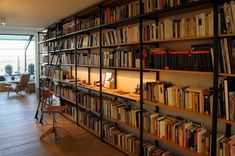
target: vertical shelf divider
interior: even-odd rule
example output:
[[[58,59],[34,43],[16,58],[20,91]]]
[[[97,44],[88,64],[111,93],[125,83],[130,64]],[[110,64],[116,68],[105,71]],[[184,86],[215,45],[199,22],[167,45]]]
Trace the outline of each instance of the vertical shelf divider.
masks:
[[[140,76],[139,74],[140,78],[140,156],[142,156],[144,154],[143,141],[143,63],[142,59],[143,57],[143,49],[142,28],[143,21],[142,18],[143,13],[142,0],[139,0],[139,15],[140,13],[139,20],[139,34],[140,56]]]
[[[214,0],[213,6],[214,16],[214,58],[214,63],[213,80],[213,105],[212,122],[212,136],[211,153],[212,151],[211,155],[214,156],[216,155],[217,133],[217,123],[218,115],[217,117],[218,105],[218,65],[219,61],[218,63],[219,56],[218,58],[219,52],[219,40],[218,23],[218,14],[219,0]]]
[[[100,88],[100,129],[101,127],[100,132],[100,137],[102,141],[103,139],[103,106],[102,102],[103,104],[102,99],[103,101],[102,97],[103,99],[102,90],[102,68],[103,64],[102,57],[103,59],[102,54],[102,36],[101,38],[102,34],[102,29],[100,26],[99,30],[99,34],[100,38],[99,45],[100,61],[99,75],[100,79],[99,81],[101,82],[99,82]],[[100,21],[100,25],[101,25],[103,21],[102,20],[102,7],[103,6],[99,5],[99,11]]]

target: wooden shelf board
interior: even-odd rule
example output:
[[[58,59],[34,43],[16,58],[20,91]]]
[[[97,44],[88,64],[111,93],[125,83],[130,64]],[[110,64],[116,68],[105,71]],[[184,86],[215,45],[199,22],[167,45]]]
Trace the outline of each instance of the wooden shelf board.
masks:
[[[235,74],[231,74],[219,73],[219,76],[231,77],[235,77]]]
[[[124,43],[120,44],[106,45],[102,45],[102,48],[106,48],[120,46],[126,46],[131,45],[129,46],[133,45],[137,45],[141,43],[137,42],[134,42],[136,43]]]
[[[77,104],[78,106],[82,108],[87,110],[87,111],[91,112],[96,115],[99,116],[100,116],[100,113],[98,112],[93,111],[86,107],[80,104]]]
[[[221,34],[220,36],[221,38],[226,37],[235,37],[235,33],[230,33],[232,34]]]
[[[202,36],[198,37],[188,37],[182,38],[168,39],[159,40],[145,41],[142,43],[148,44],[152,43],[167,42],[183,41],[185,41],[197,40],[206,39],[211,39],[214,37],[212,36]]]
[[[75,66],[75,64],[61,64],[61,66]]]
[[[65,99],[65,100],[70,102],[75,105],[76,105],[76,102],[69,99],[61,96],[61,98]]]
[[[128,99],[131,100],[139,102],[137,101],[139,101],[139,97],[134,97],[129,94],[119,94],[114,92],[117,90],[113,89],[102,88],[102,93],[105,94],[106,94],[119,97],[122,98]],[[88,85],[82,86],[83,85],[78,85],[78,87],[83,87],[81,88],[89,89],[99,92],[100,90],[100,88],[92,85]]]
[[[154,106],[159,106],[157,107],[165,108],[169,110],[173,110],[177,112],[186,113],[192,115],[197,115],[201,117],[208,118],[212,118],[212,116],[208,114],[198,112],[194,111],[192,111],[188,110],[175,107],[167,105],[168,104],[158,103],[160,102],[155,102],[147,100],[144,100],[144,103],[147,104]]]
[[[76,50],[74,49],[76,48],[71,48],[69,49],[61,49],[61,52],[72,51]]]
[[[65,117],[74,122],[77,123],[77,121],[71,116],[65,113],[62,113]]]
[[[119,146],[112,143],[106,139],[104,138],[103,140],[107,143],[109,144],[120,151],[128,155],[129,156],[136,156],[136,154],[134,153],[132,153],[120,147]]]
[[[90,129],[81,123],[78,123],[79,125],[80,126],[88,131],[99,138],[100,138],[99,134],[98,134],[94,131]]]
[[[190,149],[190,148],[185,147],[181,146],[180,145],[168,140],[164,139],[161,138],[155,135],[151,134],[147,132],[144,132],[144,135],[148,137],[152,138],[161,142],[165,144],[167,144],[174,147],[178,149],[180,149],[184,151],[186,151],[190,153],[195,156],[209,156],[203,153],[199,153]]]
[[[144,68],[144,71],[153,71],[157,72],[155,71],[163,72],[178,73],[186,74],[190,74],[205,75],[209,75],[213,76],[213,72],[208,72],[194,71],[180,70],[172,70],[158,69],[148,68]]]
[[[93,47],[80,47],[75,49],[79,50],[83,50],[90,49],[94,49],[99,48],[99,46],[95,46]]]

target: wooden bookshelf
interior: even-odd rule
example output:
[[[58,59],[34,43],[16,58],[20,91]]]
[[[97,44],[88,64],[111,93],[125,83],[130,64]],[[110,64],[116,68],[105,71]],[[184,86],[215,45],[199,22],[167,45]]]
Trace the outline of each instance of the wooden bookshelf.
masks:
[[[45,41],[38,42],[38,44],[55,41],[62,38],[71,36],[76,37],[79,35],[88,34],[94,32],[99,32],[101,35],[104,29],[115,29],[122,26],[127,25],[133,24],[133,23],[141,25],[140,29],[142,29],[139,34],[141,39],[143,36],[142,31],[143,21],[153,19],[157,21],[160,17],[172,16],[173,13],[177,15],[199,11],[196,9],[208,9],[208,6],[212,8],[214,3],[212,0],[201,0],[190,3],[154,11],[147,13],[142,13],[142,11],[140,15],[134,17],[122,19],[111,23],[102,23],[105,21],[102,19],[104,7],[115,7],[116,2],[113,0],[110,2],[102,3],[82,12],[77,13],[73,15],[75,19],[88,19],[89,16],[93,14],[100,16],[98,22],[100,25],[77,31],[66,34],[55,28],[61,28],[55,25],[62,26],[57,23],[52,27],[52,34],[54,34],[54,30],[61,32],[62,35],[57,37],[48,39]],[[115,89],[110,89],[97,87],[92,85],[86,85],[76,84],[80,82],[76,78],[76,82],[74,83],[60,81],[63,83],[67,83],[86,89],[94,91],[100,93],[100,99],[104,95],[109,95],[130,100],[136,102],[140,102],[140,111],[144,111],[143,106],[143,102],[153,106],[156,106],[176,112],[183,114],[194,115],[203,118],[212,119],[211,115],[179,108],[169,106],[161,103],[149,101],[146,100],[142,101],[143,95],[140,96],[138,95],[128,93],[122,94],[118,93]],[[80,50],[87,50],[89,54],[91,49],[99,50],[101,54],[103,49],[108,48],[114,48],[118,49],[118,46],[127,46],[125,47],[137,46],[141,49],[143,45],[149,46],[150,45],[154,45],[158,46],[158,43],[167,43],[174,42],[176,43],[200,41],[215,41],[215,36],[198,36],[196,37],[175,38],[169,39],[157,40],[145,41],[138,43],[131,43],[108,45],[101,45],[102,41],[100,39],[100,46],[65,49],[48,51],[48,53],[58,54],[60,52],[74,52],[75,54],[82,53]],[[76,68],[76,76],[77,76],[77,68],[80,67],[88,68],[88,72],[91,72],[90,68],[95,68],[100,69],[99,72],[102,76],[102,69],[106,69],[115,70],[115,74],[117,74],[117,70],[130,71],[134,71],[139,72],[140,76],[140,83],[144,82],[143,81],[143,72],[156,72],[157,75],[164,72],[167,73],[188,74],[206,76],[211,77],[218,78],[217,75],[212,72],[194,71],[176,70],[154,69],[146,68],[142,69],[138,68],[109,67],[102,66],[84,65],[77,65],[77,61],[75,64],[59,64],[62,66],[70,66]],[[141,137],[140,136],[142,145],[144,140],[146,136],[153,140],[158,141],[183,151],[188,152],[192,155],[201,156],[206,154],[201,154],[188,148],[179,145],[171,141],[163,139],[157,136],[144,131],[142,131],[145,137]],[[84,128],[96,136],[99,137],[109,144],[113,146],[128,155],[133,155],[133,154],[113,144],[95,132],[91,130],[87,127],[79,124]],[[136,132],[140,132],[140,129],[117,120],[104,117],[104,119],[123,125],[128,126],[132,130]],[[100,116],[102,112],[100,113],[90,110],[84,106],[78,103],[78,101],[74,102],[61,96],[62,99],[68,100],[67,101],[77,105],[77,107],[85,109],[90,112],[98,116]],[[219,123],[234,124],[235,126],[235,121],[230,121],[225,119],[221,119],[217,117]],[[235,77],[235,74],[230,74],[218,73],[219,76],[223,77]],[[218,37],[235,37],[235,34],[222,34]],[[212,127],[213,132],[217,132],[216,127]],[[126,4],[126,1],[122,0],[121,4]],[[88,73],[88,79],[90,83],[90,73]],[[143,8],[142,2],[139,9]],[[52,82],[53,81],[59,81],[53,78]],[[140,59],[144,59],[143,58],[142,54]],[[79,26],[75,26],[75,27],[79,29]],[[52,35],[48,34],[48,36],[54,36]],[[102,60],[101,55],[100,60],[101,62]],[[139,62],[143,65],[142,61]],[[215,55],[216,57],[219,55]],[[213,119],[215,119],[214,115]]]

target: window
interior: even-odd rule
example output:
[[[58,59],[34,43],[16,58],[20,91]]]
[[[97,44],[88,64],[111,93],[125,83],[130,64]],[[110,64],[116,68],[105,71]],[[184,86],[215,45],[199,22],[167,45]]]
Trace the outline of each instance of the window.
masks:
[[[7,65],[11,65],[12,67],[12,74],[16,74],[26,72],[24,71],[28,71],[28,65],[32,63],[33,64],[35,65],[35,46],[33,38],[33,36],[27,35],[0,35],[0,73],[3,74],[5,73],[5,66]]]

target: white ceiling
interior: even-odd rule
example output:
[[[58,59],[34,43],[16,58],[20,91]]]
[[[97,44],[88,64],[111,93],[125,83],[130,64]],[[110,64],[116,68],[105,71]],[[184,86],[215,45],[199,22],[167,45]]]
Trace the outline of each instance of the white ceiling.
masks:
[[[103,0],[0,0],[0,18],[5,16],[6,20],[7,26],[26,27],[44,28],[45,27],[57,21],[58,20],[75,13],[79,11],[95,4],[102,1]]]

